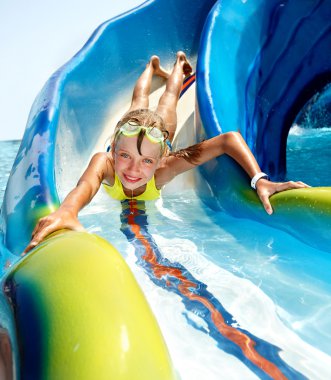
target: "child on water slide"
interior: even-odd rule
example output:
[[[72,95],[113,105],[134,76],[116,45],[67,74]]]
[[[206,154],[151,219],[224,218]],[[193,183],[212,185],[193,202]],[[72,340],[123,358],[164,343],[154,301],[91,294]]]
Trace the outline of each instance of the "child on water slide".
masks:
[[[183,52],[178,52],[175,64],[170,74],[161,68],[158,56],[152,56],[149,62],[137,82],[134,89],[130,108],[116,125],[109,152],[96,153],[92,158],[87,168],[79,180],[77,185],[66,197],[58,210],[39,220],[32,234],[32,239],[24,252],[28,252],[43,240],[46,236],[55,231],[61,229],[84,230],[78,219],[78,212],[93,199],[102,183],[111,197],[120,200],[128,199],[147,200],[153,200],[159,198],[161,188],[178,175],[223,154],[227,154],[239,163],[251,179],[251,185],[256,191],[267,213],[272,215],[272,208],[268,198],[275,193],[290,189],[308,187],[302,182],[292,182],[276,183],[268,180],[267,175],[262,172],[252,153],[239,133],[235,132],[224,133],[187,148],[172,153],[168,148],[175,134],[177,123],[176,109],[184,78],[192,72],[192,68]],[[166,82],[166,88],[160,99],[155,112],[149,110],[149,97],[153,75],[164,78]]]

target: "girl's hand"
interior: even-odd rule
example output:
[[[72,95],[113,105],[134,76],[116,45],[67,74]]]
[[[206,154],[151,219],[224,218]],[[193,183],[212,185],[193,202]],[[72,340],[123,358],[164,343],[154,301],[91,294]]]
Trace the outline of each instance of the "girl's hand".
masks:
[[[260,179],[256,185],[257,193],[267,213],[270,215],[273,213],[269,198],[275,193],[280,192],[291,189],[295,189],[311,187],[306,184],[300,181],[296,182],[292,181],[286,182],[272,182],[268,180],[264,179]]]
[[[59,208],[58,210],[45,217],[41,218],[38,222],[35,228],[32,233],[32,239],[29,244],[24,250],[23,255],[28,252],[36,246],[47,236],[53,232],[63,229],[67,229],[79,231],[84,231],[84,228],[78,220],[77,216],[73,215],[68,209],[63,209]]]

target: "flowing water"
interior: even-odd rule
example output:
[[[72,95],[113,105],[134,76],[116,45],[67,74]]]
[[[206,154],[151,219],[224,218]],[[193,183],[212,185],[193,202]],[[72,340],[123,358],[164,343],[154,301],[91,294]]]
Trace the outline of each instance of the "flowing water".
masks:
[[[331,322],[329,317],[331,310],[331,254],[309,247],[286,233],[245,219],[237,219],[220,212],[213,211],[206,207],[191,189],[175,196],[167,196],[156,202],[139,203],[135,205],[113,201],[101,190],[90,205],[81,212],[80,219],[89,232],[97,233],[111,242],[123,255],[141,286],[156,316],[167,343],[176,369],[181,379],[240,379],[269,378],[280,372],[290,379],[331,379],[330,361],[331,357]],[[288,177],[295,180],[300,179],[312,185],[331,185],[330,167],[329,148],[331,141],[331,130],[327,128],[310,131],[296,126],[291,130],[288,140]],[[18,148],[18,142],[0,142],[1,152],[0,177],[2,198],[12,161]],[[3,251],[0,266],[4,268],[8,255]],[[132,225],[139,225],[139,234],[133,232]],[[269,372],[262,371],[259,365],[265,365]],[[148,256],[145,246],[152,247]],[[247,351],[247,346],[251,347],[250,356]]]

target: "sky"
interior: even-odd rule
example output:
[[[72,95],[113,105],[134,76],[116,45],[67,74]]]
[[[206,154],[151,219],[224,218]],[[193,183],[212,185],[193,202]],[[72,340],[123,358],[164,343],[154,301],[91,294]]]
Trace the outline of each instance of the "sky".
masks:
[[[145,0],[32,0],[28,1],[20,0],[0,0],[0,47],[1,51],[0,68],[0,140],[13,140],[22,139],[32,103],[43,86],[52,74],[72,57],[85,43],[93,32],[100,24],[109,19],[141,4]]]

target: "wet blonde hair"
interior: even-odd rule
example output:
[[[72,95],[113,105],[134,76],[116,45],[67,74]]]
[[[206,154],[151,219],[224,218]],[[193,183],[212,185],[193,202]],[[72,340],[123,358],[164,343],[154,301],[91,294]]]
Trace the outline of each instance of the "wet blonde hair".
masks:
[[[157,128],[163,133],[164,137],[164,142],[163,147],[160,154],[161,157],[167,155],[169,149],[165,141],[168,137],[169,133],[166,129],[166,127],[162,117],[157,114],[157,113],[147,109],[140,109],[129,112],[122,117],[117,124],[112,138],[111,149],[113,152],[117,142],[120,136],[119,132],[122,125],[126,124],[128,122],[133,122],[141,126],[148,127]],[[141,155],[141,145],[146,132],[143,128],[138,135],[137,144],[137,148],[140,155]]]
[[[113,136],[111,140],[111,150],[115,151],[116,144],[120,136],[120,127],[126,123],[131,121],[138,124],[142,126],[149,127],[157,128],[165,135],[165,140],[168,138],[169,132],[167,131],[165,123],[162,117],[155,112],[148,109],[138,109],[127,113],[119,120],[115,128]],[[187,161],[193,164],[199,164],[198,160],[201,152],[201,143],[191,146],[187,148],[181,149],[175,152],[171,152],[165,141],[163,147],[161,150],[160,156],[173,156],[179,158],[183,158]],[[141,146],[143,139],[145,135],[145,130],[142,129],[138,135],[137,144],[137,148],[140,155],[141,155]]]

